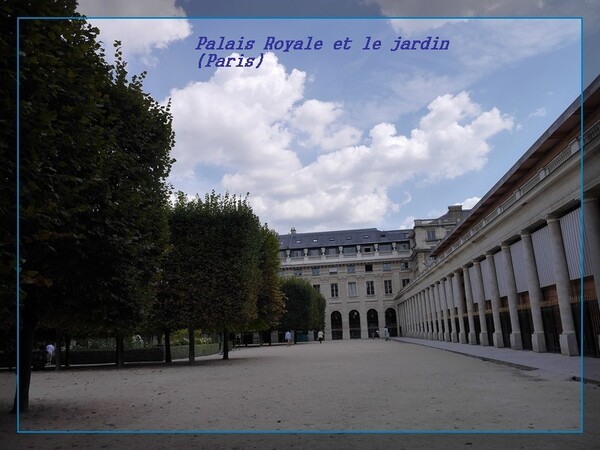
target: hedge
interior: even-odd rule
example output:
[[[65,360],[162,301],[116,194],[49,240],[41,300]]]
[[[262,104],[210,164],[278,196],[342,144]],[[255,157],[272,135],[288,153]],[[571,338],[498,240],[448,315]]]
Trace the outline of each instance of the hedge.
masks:
[[[69,363],[74,365],[81,364],[97,364],[114,363],[116,358],[115,349],[72,349],[69,355]],[[164,361],[164,347],[159,347],[132,349],[125,349],[124,353],[125,362],[157,362]],[[195,353],[196,357],[217,354],[220,350],[220,343],[212,343],[210,344],[201,344],[195,346]],[[16,366],[16,358],[14,352],[0,352],[0,367]],[[181,345],[179,346],[171,346],[172,360],[188,358],[188,345]],[[65,355],[63,351],[62,357],[64,362]]]

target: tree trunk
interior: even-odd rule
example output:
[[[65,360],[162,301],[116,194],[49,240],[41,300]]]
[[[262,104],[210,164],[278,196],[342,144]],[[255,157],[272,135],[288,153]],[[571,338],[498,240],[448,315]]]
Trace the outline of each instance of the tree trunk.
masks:
[[[55,358],[55,368],[56,372],[61,370],[62,356],[62,345],[63,335],[61,331],[57,329],[56,331]]]
[[[64,365],[65,369],[70,367],[70,349],[71,337],[69,334],[65,334],[64,337],[65,344]]]
[[[188,328],[189,354],[189,365],[193,365],[195,362],[195,342],[194,329],[192,328]]]
[[[21,413],[27,411],[29,406],[29,391],[31,378],[32,356],[34,341],[36,322],[36,317],[30,302],[25,301],[22,311],[22,327],[20,333],[20,339],[19,358],[17,371],[18,377],[18,393],[16,389],[12,412],[17,414],[17,410]],[[35,295],[33,292],[29,295]]]
[[[117,332],[115,336],[116,344],[116,365],[119,369],[124,367],[124,340],[123,335],[119,332]]]
[[[223,360],[228,360],[229,358],[229,333],[226,327],[223,331]]]
[[[164,338],[165,344],[164,342],[165,354],[165,361],[167,364],[171,364],[172,362],[171,348],[170,339],[170,331],[167,327],[164,330]]]

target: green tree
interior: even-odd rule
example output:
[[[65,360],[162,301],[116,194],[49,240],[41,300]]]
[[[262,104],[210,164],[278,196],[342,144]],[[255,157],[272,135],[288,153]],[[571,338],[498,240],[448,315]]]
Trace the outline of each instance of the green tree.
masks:
[[[190,329],[199,328],[223,332],[223,358],[228,360],[228,340],[230,331],[247,329],[250,325],[267,328],[273,324],[281,313],[283,305],[276,276],[279,265],[277,236],[265,226],[261,226],[258,218],[253,212],[247,200],[227,193],[223,195],[212,192],[203,199],[199,197],[190,200],[180,191],[174,204],[170,220],[171,248],[163,268],[156,314],[169,329],[175,325]],[[170,311],[178,311],[169,318]],[[194,360],[190,354],[190,364]]]
[[[301,330],[322,329],[324,325],[325,303],[324,297],[307,281],[301,278],[291,277],[283,280],[281,284],[281,288],[285,296],[286,311],[280,321],[279,328],[285,330]]]
[[[279,271],[280,267],[279,254],[279,239],[277,234],[264,225],[261,230],[261,248],[259,264],[259,268],[261,275],[261,281],[260,288],[257,299],[257,319],[253,322],[247,325],[247,329],[259,331],[270,330],[277,325],[285,310],[284,297],[280,287]]]
[[[169,151],[174,143],[169,108],[162,108],[142,90],[143,76],[129,79],[118,48],[114,67],[107,64],[97,39],[98,31],[83,20],[23,20],[20,29],[20,173],[20,306],[21,310],[20,409],[27,410],[32,348],[36,326],[40,323],[52,324],[66,320],[80,321],[90,328],[118,334],[134,326],[146,313],[153,293],[154,279],[168,236],[165,212],[168,190],[165,180],[171,165]],[[76,1],[51,1],[47,2],[10,2],[14,13],[9,19],[14,34],[14,16],[76,16]],[[16,34],[9,38],[16,46]]]

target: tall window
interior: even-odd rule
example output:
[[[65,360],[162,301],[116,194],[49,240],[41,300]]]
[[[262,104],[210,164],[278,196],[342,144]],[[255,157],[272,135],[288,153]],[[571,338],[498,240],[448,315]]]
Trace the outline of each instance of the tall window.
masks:
[[[371,264],[365,264],[365,272],[373,272],[373,265]]]
[[[320,292],[320,286],[319,284],[315,284],[314,286],[313,284],[313,288],[318,292]]]
[[[347,268],[347,273],[355,273],[355,266],[353,265],[348,265]]]
[[[319,275],[320,273],[320,268],[318,267],[314,267],[310,270],[312,271],[312,275],[315,276]]]
[[[410,280],[406,278],[402,278],[402,287],[404,287],[408,285],[410,281]]]
[[[366,284],[366,290],[367,296],[371,296],[375,295],[374,282],[375,281],[367,281]]]
[[[332,298],[336,298],[339,296],[338,293],[338,284],[336,283],[332,283],[330,287],[331,289],[331,296]]]
[[[391,263],[383,263],[383,271],[391,271]]]
[[[435,229],[428,229],[427,232],[427,240],[435,240],[436,238],[436,233]]]
[[[392,280],[384,280],[384,286],[385,294],[391,294],[393,293],[392,286]]]
[[[356,282],[349,282],[348,285],[348,296],[351,297],[356,297],[357,295],[357,289]]]

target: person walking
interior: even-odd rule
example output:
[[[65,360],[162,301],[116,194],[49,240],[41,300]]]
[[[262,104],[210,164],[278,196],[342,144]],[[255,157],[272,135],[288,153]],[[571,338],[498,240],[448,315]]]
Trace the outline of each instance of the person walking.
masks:
[[[318,339],[319,343],[323,343],[322,342],[324,338],[324,334],[323,331],[320,330],[318,333]]]
[[[291,333],[289,330],[285,333],[285,340],[287,344],[288,347],[291,346],[292,342],[292,338]]]
[[[46,347],[47,358],[47,362],[49,365],[52,361],[55,350],[55,348],[50,342]]]
[[[384,330],[384,337],[386,341],[389,341],[390,340],[390,336],[389,331],[387,327],[385,327]]]

